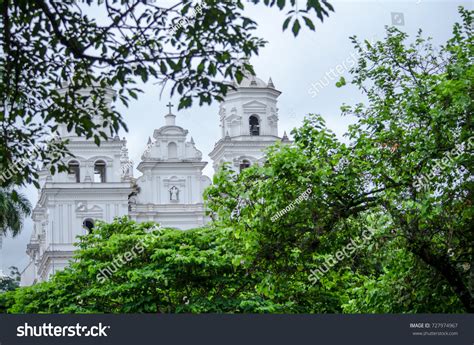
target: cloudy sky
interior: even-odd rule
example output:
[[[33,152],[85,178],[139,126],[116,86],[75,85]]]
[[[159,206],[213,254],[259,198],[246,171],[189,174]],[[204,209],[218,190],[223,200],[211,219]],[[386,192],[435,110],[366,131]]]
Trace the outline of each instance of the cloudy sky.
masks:
[[[307,113],[318,113],[323,115],[329,128],[341,137],[348,125],[353,119],[341,117],[339,108],[342,103],[352,104],[363,100],[360,93],[356,88],[349,86],[340,89],[335,87],[336,80],[333,76],[350,78],[348,71],[339,69],[328,78],[327,73],[345,61],[347,66],[354,51],[348,37],[354,35],[362,39],[375,40],[382,39],[385,35],[385,26],[392,25],[392,13],[402,13],[404,25],[397,26],[413,37],[419,28],[437,44],[441,44],[450,38],[453,23],[460,20],[456,9],[460,5],[473,10],[473,1],[446,0],[442,1],[426,0],[387,1],[381,0],[363,1],[349,0],[330,0],[336,11],[322,23],[316,22],[316,33],[305,29],[295,39],[289,31],[282,34],[281,26],[285,17],[282,12],[259,5],[246,4],[246,13],[259,24],[257,35],[267,40],[269,44],[251,61],[258,76],[265,81],[272,77],[275,87],[283,92],[279,99],[279,131],[280,137],[285,129],[288,133],[300,124]],[[119,107],[130,132],[121,134],[127,138],[130,155],[136,166],[145,147],[148,137],[152,135],[154,129],[164,125],[164,114],[168,112],[165,106],[170,100],[165,93],[160,100],[158,85],[143,85],[144,94],[128,108]],[[203,159],[209,162],[204,172],[209,176],[213,175],[212,164],[208,156],[219,136],[218,103],[210,106],[195,106],[177,114],[177,124],[189,130],[195,141],[197,148],[203,152]],[[22,233],[14,239],[6,238],[0,251],[0,269],[6,271],[9,266],[15,265],[21,270],[29,263],[25,251],[33,226],[31,219],[27,219]],[[37,200],[37,191],[33,186],[23,190],[34,206]],[[312,85],[321,81],[330,84],[315,95],[311,91]],[[172,103],[177,104],[176,100],[171,99]]]

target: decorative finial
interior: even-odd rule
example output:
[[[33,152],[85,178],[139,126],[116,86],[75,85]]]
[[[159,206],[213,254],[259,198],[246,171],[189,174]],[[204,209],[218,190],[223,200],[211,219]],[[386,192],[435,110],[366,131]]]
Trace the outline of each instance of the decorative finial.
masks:
[[[287,135],[286,131],[284,131],[284,134],[282,138],[282,142],[286,142],[290,140],[289,139]]]
[[[128,149],[124,144],[121,149],[121,159],[128,159]]]
[[[272,79],[270,76],[268,83],[267,82],[268,86],[268,87],[272,88],[276,88],[275,87],[273,83]]]
[[[151,143],[152,142],[150,137],[149,136],[147,144],[150,145]]]
[[[193,138],[192,136],[190,141],[192,145],[193,144],[194,146],[195,143]]]
[[[169,102],[168,105],[166,105],[169,109],[169,114],[171,115],[172,114],[171,109],[174,105],[173,106],[171,102]]]

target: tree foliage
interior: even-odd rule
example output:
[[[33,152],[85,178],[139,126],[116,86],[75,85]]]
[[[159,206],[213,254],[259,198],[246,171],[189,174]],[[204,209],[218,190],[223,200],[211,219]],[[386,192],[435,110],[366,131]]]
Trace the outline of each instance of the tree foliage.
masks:
[[[258,53],[266,41],[253,35],[258,23],[244,15],[244,4],[250,5],[262,2],[257,0],[251,2],[206,0],[201,2],[182,0],[166,6],[156,1],[51,1],[47,0],[29,1],[0,0],[0,28],[2,35],[0,58],[1,83],[0,88],[0,172],[5,170],[25,159],[30,161],[22,169],[18,169],[10,181],[19,184],[38,181],[39,162],[51,167],[53,174],[61,158],[67,153],[64,140],[51,144],[50,134],[57,134],[58,125],[64,124],[72,133],[94,139],[97,144],[113,135],[126,126],[118,112],[108,105],[106,87],[113,87],[117,92],[117,97],[125,106],[140,93],[137,81],[158,83],[164,88],[169,84],[172,94],[179,94],[179,108],[189,107],[196,98],[200,104],[209,103],[214,99],[221,100],[231,86],[226,80],[241,80],[245,72],[253,72],[251,65],[242,61]],[[293,32],[297,36],[296,24],[303,16],[308,28],[315,30],[311,18],[316,16],[322,21],[333,8],[327,1],[308,0],[306,7],[296,9],[296,0],[263,0],[268,7],[289,8],[288,19],[294,21]],[[92,121],[97,116],[101,118],[100,122]],[[60,163],[61,172],[66,168]]]
[[[472,196],[473,190],[473,160],[474,142],[472,116],[474,109],[474,70],[473,11],[459,9],[463,22],[454,26],[452,38],[436,53],[429,40],[423,38],[420,31],[413,44],[406,46],[407,35],[393,28],[388,30],[388,35],[384,43],[379,42],[373,46],[365,44],[366,53],[362,53],[362,46],[356,42],[356,47],[363,55],[354,71],[355,77],[353,83],[360,87],[368,96],[369,104],[343,108],[344,114],[355,114],[359,122],[349,130],[349,136],[357,145],[354,149],[370,163],[369,176],[374,190],[383,190],[378,196],[378,201],[398,227],[397,232],[406,238],[408,250],[437,271],[447,280],[467,310],[474,311],[473,280],[474,245]]]
[[[11,266],[10,268],[9,266],[10,274],[7,276],[0,276],[0,292],[12,291],[19,287],[20,279],[20,274],[17,267]]]
[[[63,272],[56,274],[51,281],[4,294],[2,308],[10,312],[184,312],[359,313],[426,312],[453,313],[473,311],[472,152],[473,73],[472,12],[460,8],[462,23],[454,25],[453,36],[438,52],[419,34],[411,45],[406,34],[390,27],[385,40],[372,45],[352,39],[361,56],[353,71],[353,82],[367,95],[368,103],[342,107],[343,113],[355,116],[358,121],[348,129],[348,142],[342,142],[326,126],[320,115],[308,115],[301,128],[293,130],[294,142],[290,145],[278,144],[268,150],[266,162],[261,166],[255,165],[237,174],[225,166],[214,177],[214,184],[206,190],[205,195],[213,222],[209,227],[187,231],[159,230],[139,256],[122,266],[105,282],[98,278],[99,273],[149,235],[150,223],[137,224],[125,218],[110,224],[101,224],[94,233],[81,239],[75,261]],[[370,230],[371,236],[360,242],[366,230]]]
[[[269,153],[267,164],[262,168],[254,167],[237,176],[225,170],[215,178],[215,186],[208,190],[210,205],[216,219],[228,226],[233,223],[239,236],[247,236],[263,265],[270,265],[269,272],[277,272],[283,282],[292,281],[294,272],[320,266],[317,258],[323,253],[334,251],[363,228],[368,219],[386,219],[385,225],[374,226],[378,231],[374,239],[376,246],[394,248],[408,257],[404,261],[396,262],[399,272],[384,272],[385,266],[376,270],[371,284],[394,283],[398,274],[410,278],[402,269],[409,265],[420,269],[416,283],[426,282],[425,292],[435,286],[442,292],[450,290],[467,311],[473,312],[473,278],[474,246],[472,194],[472,158],[474,138],[472,134],[474,52],[472,30],[473,12],[459,9],[463,22],[454,26],[452,38],[437,53],[420,31],[413,44],[407,44],[407,35],[395,28],[388,28],[386,39],[373,45],[352,39],[361,57],[353,70],[354,82],[368,98],[368,103],[342,107],[343,113],[357,117],[357,122],[348,131],[349,144],[341,143],[326,126],[320,116],[309,116],[301,128],[294,131],[295,146],[272,149]],[[301,194],[308,187],[312,188],[311,198],[302,206],[272,223],[272,216]],[[247,201],[238,219],[229,217],[241,197]],[[367,271],[367,267],[352,267],[351,272]],[[368,305],[368,310],[386,310],[372,305]],[[293,263],[294,256],[302,259]]]
[[[0,188],[0,236],[10,233],[13,237],[19,234],[23,226],[24,218],[31,213],[31,204],[25,196],[11,188]]]
[[[162,313],[179,312],[240,312],[264,310],[269,302],[248,292],[257,281],[255,276],[249,274],[253,268],[239,260],[240,243],[227,241],[231,229],[196,229],[184,232],[179,230],[167,229],[153,230],[153,224],[149,223],[138,224],[123,217],[110,224],[99,224],[95,229],[93,234],[81,238],[78,251],[70,267],[58,273],[48,282],[21,289],[3,297],[5,306],[9,308],[9,312],[85,313],[94,312],[120,313],[137,312]],[[125,253],[136,253],[131,260],[119,262]],[[108,269],[115,271],[104,280],[102,274]]]

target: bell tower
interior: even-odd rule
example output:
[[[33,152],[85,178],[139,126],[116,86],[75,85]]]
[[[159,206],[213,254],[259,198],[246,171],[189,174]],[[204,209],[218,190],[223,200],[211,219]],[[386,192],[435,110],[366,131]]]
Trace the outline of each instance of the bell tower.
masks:
[[[221,139],[216,143],[214,148],[209,155],[214,162],[213,166],[216,171],[223,162],[230,162],[234,170],[239,171],[262,160],[264,155],[264,149],[279,140],[278,133],[278,116],[277,99],[281,93],[275,87],[271,78],[267,83],[257,77],[247,73],[239,84],[234,81],[235,90],[230,90],[221,104],[219,110],[221,133]]]
[[[153,139],[149,138],[147,147],[137,168],[143,174],[136,179],[137,193],[130,201],[129,215],[133,219],[140,222],[145,221],[155,221],[164,226],[182,229],[187,229],[206,224],[209,220],[203,202],[203,193],[205,188],[211,184],[210,179],[202,173],[208,162],[202,161],[202,153],[198,150],[192,137],[188,140],[189,131],[176,124],[176,115],[170,110],[174,106],[170,103],[166,106],[170,109],[164,118],[164,126],[154,130]]]
[[[132,192],[133,166],[128,158],[128,151],[125,138],[121,140],[118,136],[109,137],[98,146],[94,141],[83,136],[79,136],[73,131],[69,131],[65,125],[60,125],[58,129],[60,136],[69,140],[67,147],[72,156],[63,157],[63,162],[67,167],[67,171],[53,174],[46,168],[40,173],[40,185],[38,201],[32,213],[34,227],[27,249],[30,261],[21,276],[21,285],[31,285],[36,282],[48,280],[51,275],[67,267],[76,249],[77,237],[92,232],[96,221],[112,222],[114,218],[128,215],[128,204],[129,196]],[[111,106],[114,91],[108,87],[105,91],[107,105]],[[91,88],[79,91],[84,97],[90,98]],[[101,116],[96,116],[91,119],[96,125],[103,122]],[[66,89],[59,89],[58,93],[64,93]],[[111,128],[103,127],[104,132]]]

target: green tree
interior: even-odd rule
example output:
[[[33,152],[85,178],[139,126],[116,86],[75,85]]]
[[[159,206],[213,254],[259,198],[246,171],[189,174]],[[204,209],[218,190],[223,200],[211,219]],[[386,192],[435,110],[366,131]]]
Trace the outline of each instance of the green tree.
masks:
[[[463,23],[454,25],[452,38],[436,53],[429,40],[423,38],[420,31],[413,44],[407,44],[407,35],[393,27],[388,30],[386,40],[373,45],[354,42],[361,55],[358,66],[352,71],[355,76],[353,82],[367,95],[369,102],[366,106],[361,104],[354,107],[343,106],[344,114],[354,114],[360,121],[350,129],[349,136],[357,145],[353,149],[368,162],[368,177],[373,186],[372,190],[380,190],[377,201],[391,217],[398,228],[397,234],[406,238],[407,249],[445,278],[468,312],[474,312],[473,279],[474,245],[472,196],[473,190],[473,160],[474,142],[472,116],[474,109],[474,71],[473,12],[460,8]]]
[[[8,291],[12,291],[18,288],[20,283],[20,274],[17,267],[11,266],[10,268],[9,266],[10,274],[7,276],[0,276],[0,293],[6,292]]]
[[[31,213],[31,204],[25,196],[11,188],[0,188],[0,236],[10,233],[13,237],[19,234],[23,226],[24,218]]]
[[[297,273],[319,268],[324,260],[374,221],[369,219],[387,217],[386,224],[372,225],[378,230],[372,244],[384,248],[393,240],[408,257],[405,262],[415,262],[419,271],[415,278],[426,284],[420,299],[428,298],[431,286],[438,286],[433,293],[440,300],[447,299],[455,311],[461,303],[466,311],[473,312],[473,278],[472,185],[472,150],[473,76],[472,11],[459,9],[463,22],[454,26],[453,37],[438,52],[419,34],[413,44],[407,44],[407,35],[395,28],[388,28],[386,39],[373,45],[352,39],[361,56],[353,72],[355,84],[367,95],[368,105],[343,106],[343,114],[356,116],[358,122],[349,128],[349,144],[341,143],[326,127],[321,117],[313,115],[307,118],[302,127],[294,131],[295,144],[290,147],[278,147],[270,151],[265,166],[247,169],[238,176],[225,169],[215,177],[213,186],[206,192],[213,217],[222,225],[235,227],[236,236],[247,238],[256,264],[266,268],[272,278],[267,287],[281,292],[289,282],[300,281],[309,292],[321,285],[333,288],[336,284],[354,286],[368,280],[390,283],[390,279],[384,278],[384,261],[376,263],[369,260],[360,266],[347,263],[334,268],[315,287],[304,285],[304,276]],[[299,197],[308,188],[312,189],[311,198],[278,219],[274,216]],[[408,265],[392,265],[393,269],[386,277],[408,277],[404,271]],[[346,305],[351,296],[339,293],[337,307]],[[242,200],[246,200],[237,217],[230,216]],[[362,305],[368,310],[381,310],[379,305]],[[402,310],[406,304],[393,303],[393,310]],[[395,286],[384,285],[386,295]],[[458,305],[449,296],[454,293],[457,297]],[[431,298],[430,308],[437,308]],[[411,301],[414,296],[403,296]]]
[[[13,291],[19,287],[20,281],[20,273],[16,267],[13,266],[9,268],[10,270],[10,276],[0,276],[0,313],[6,313],[7,311],[6,307],[7,299],[8,295],[4,292]],[[0,240],[1,242],[1,237]]]
[[[181,0],[166,6],[156,1],[133,0],[129,1],[51,1],[47,0],[29,1],[0,0],[0,30],[2,34],[0,57],[1,82],[0,87],[0,173],[26,159],[33,161],[16,171],[11,180],[16,184],[31,182],[37,184],[40,163],[51,166],[53,174],[61,158],[67,151],[62,141],[50,146],[49,134],[56,134],[59,124],[65,124],[70,131],[94,139],[98,144],[126,126],[118,112],[107,106],[108,98],[105,88],[112,87],[116,90],[118,99],[124,104],[137,97],[140,90],[136,85],[137,80],[171,86],[171,95],[177,93],[180,97],[179,108],[191,106],[193,99],[198,99],[200,104],[209,103],[214,99],[220,100],[231,86],[226,80],[241,80],[245,72],[253,72],[251,66],[240,59],[255,56],[266,41],[253,35],[258,24],[243,14],[244,7],[262,2],[258,0],[252,2],[208,0],[196,3],[189,0]],[[315,30],[312,17],[317,16],[321,21],[334,9],[326,0],[308,0],[305,7],[297,8],[295,0],[263,0],[267,7],[291,8],[283,25],[284,30],[291,25],[293,34],[297,35],[303,21],[310,30]],[[102,116],[103,123],[92,122],[94,115]],[[80,92],[85,89],[92,91],[90,97]],[[60,163],[61,172],[66,168]],[[10,181],[2,181],[2,187]]]
[[[73,313],[96,312],[119,313],[146,312],[150,313],[209,312],[256,312],[266,310],[272,302],[250,292],[258,280],[258,276],[251,275],[252,267],[239,259],[240,243],[227,240],[231,229],[213,229],[205,228],[186,231],[167,229],[158,229],[151,223],[138,224],[124,217],[110,224],[97,224],[93,234],[82,237],[74,260],[68,268],[54,275],[50,281],[41,283],[2,295],[2,309],[15,313]]]

